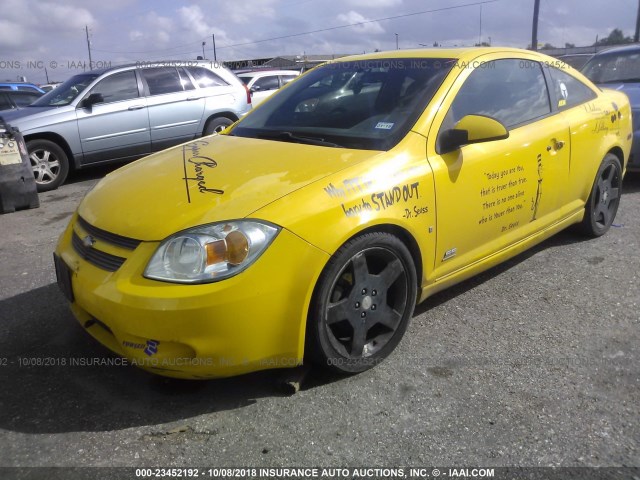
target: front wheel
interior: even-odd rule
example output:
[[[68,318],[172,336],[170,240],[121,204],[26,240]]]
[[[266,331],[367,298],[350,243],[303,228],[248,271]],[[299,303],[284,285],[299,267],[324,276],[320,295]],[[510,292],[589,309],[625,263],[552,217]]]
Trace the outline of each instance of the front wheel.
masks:
[[[220,133],[226,129],[229,126],[233,124],[233,120],[226,117],[217,117],[210,120],[207,124],[204,131],[203,135],[206,136],[211,135],[215,133]]]
[[[592,237],[598,237],[606,233],[609,229],[615,218],[619,204],[622,191],[622,168],[619,160],[614,154],[607,154],[603,160],[597,174],[589,197],[585,209],[585,215],[580,226],[581,232]]]
[[[369,233],[351,240],[341,247],[329,261],[319,280],[313,297],[307,325],[307,355],[318,365],[343,373],[357,373],[373,367],[393,351],[403,336],[414,310],[417,293],[416,269],[407,247],[395,236],[385,233]]]
[[[57,189],[64,181],[68,175],[69,167],[68,157],[62,148],[55,143],[48,140],[40,139],[36,139],[27,142],[26,145],[38,192],[44,192]]]

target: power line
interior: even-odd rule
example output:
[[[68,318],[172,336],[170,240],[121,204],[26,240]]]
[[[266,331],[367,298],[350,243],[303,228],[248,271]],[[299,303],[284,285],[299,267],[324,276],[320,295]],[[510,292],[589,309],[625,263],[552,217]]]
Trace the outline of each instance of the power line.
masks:
[[[272,41],[296,37],[318,33],[353,27],[382,21],[392,20],[431,13],[480,5],[497,2],[501,0],[485,0],[466,4],[453,6],[452,6],[404,14],[381,18],[326,28],[292,34],[275,37],[249,42],[240,43],[228,45],[220,48],[230,48],[240,46],[250,45]]]
[[[275,37],[253,41],[222,45],[217,49],[230,48],[252,45],[277,40],[292,38],[324,32],[364,25],[377,22],[386,21],[444,11],[498,2],[499,0],[484,0],[470,3],[445,7],[410,13],[369,20],[320,29]],[[94,51],[98,51],[103,53],[126,54],[141,54],[159,52],[163,52],[201,44],[201,42],[206,40],[210,37],[206,36],[200,40],[176,46],[166,48],[141,51],[112,51],[93,48]],[[187,52],[177,52],[173,54],[188,53],[192,53],[193,51]]]

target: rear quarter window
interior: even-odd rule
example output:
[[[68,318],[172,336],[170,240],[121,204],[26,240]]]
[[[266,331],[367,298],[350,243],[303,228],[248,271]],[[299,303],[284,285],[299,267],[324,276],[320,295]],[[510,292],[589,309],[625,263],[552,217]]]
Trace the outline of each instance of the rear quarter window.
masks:
[[[199,88],[205,88],[217,86],[225,86],[229,84],[219,76],[213,72],[205,68],[201,67],[189,67],[188,70],[195,80],[196,84]]]
[[[597,95],[586,85],[571,75],[555,67],[549,66],[549,72],[552,79],[553,87],[557,101],[557,109],[562,110],[567,109],[581,104],[594,99]]]

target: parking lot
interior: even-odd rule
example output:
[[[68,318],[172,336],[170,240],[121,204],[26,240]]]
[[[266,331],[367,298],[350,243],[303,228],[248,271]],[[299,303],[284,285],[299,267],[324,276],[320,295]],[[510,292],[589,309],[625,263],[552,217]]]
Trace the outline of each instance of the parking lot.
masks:
[[[601,239],[587,240],[566,231],[503,265],[435,296],[418,307],[401,346],[384,363],[360,375],[339,377],[312,371],[298,394],[287,396],[278,388],[281,372],[264,372],[231,379],[196,382],[163,379],[128,366],[106,365],[111,355],[86,334],[74,320],[55,282],[51,251],[77,204],[105,170],[79,175],[58,190],[40,195],[41,208],[0,216],[0,320],[0,466],[401,466],[630,466],[640,464],[640,196],[640,175],[627,176],[624,196],[613,228]]]

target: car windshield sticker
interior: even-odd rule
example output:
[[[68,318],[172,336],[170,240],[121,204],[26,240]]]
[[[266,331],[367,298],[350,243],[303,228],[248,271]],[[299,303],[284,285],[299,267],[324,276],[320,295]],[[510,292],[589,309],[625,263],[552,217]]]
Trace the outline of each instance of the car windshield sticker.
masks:
[[[393,128],[394,124],[395,123],[389,122],[378,122],[375,127],[375,129],[381,129],[390,130]]]
[[[566,105],[568,97],[568,91],[566,86],[564,82],[560,82],[559,85],[560,91],[562,98],[563,99],[559,99],[558,103],[558,107],[562,107]]]

